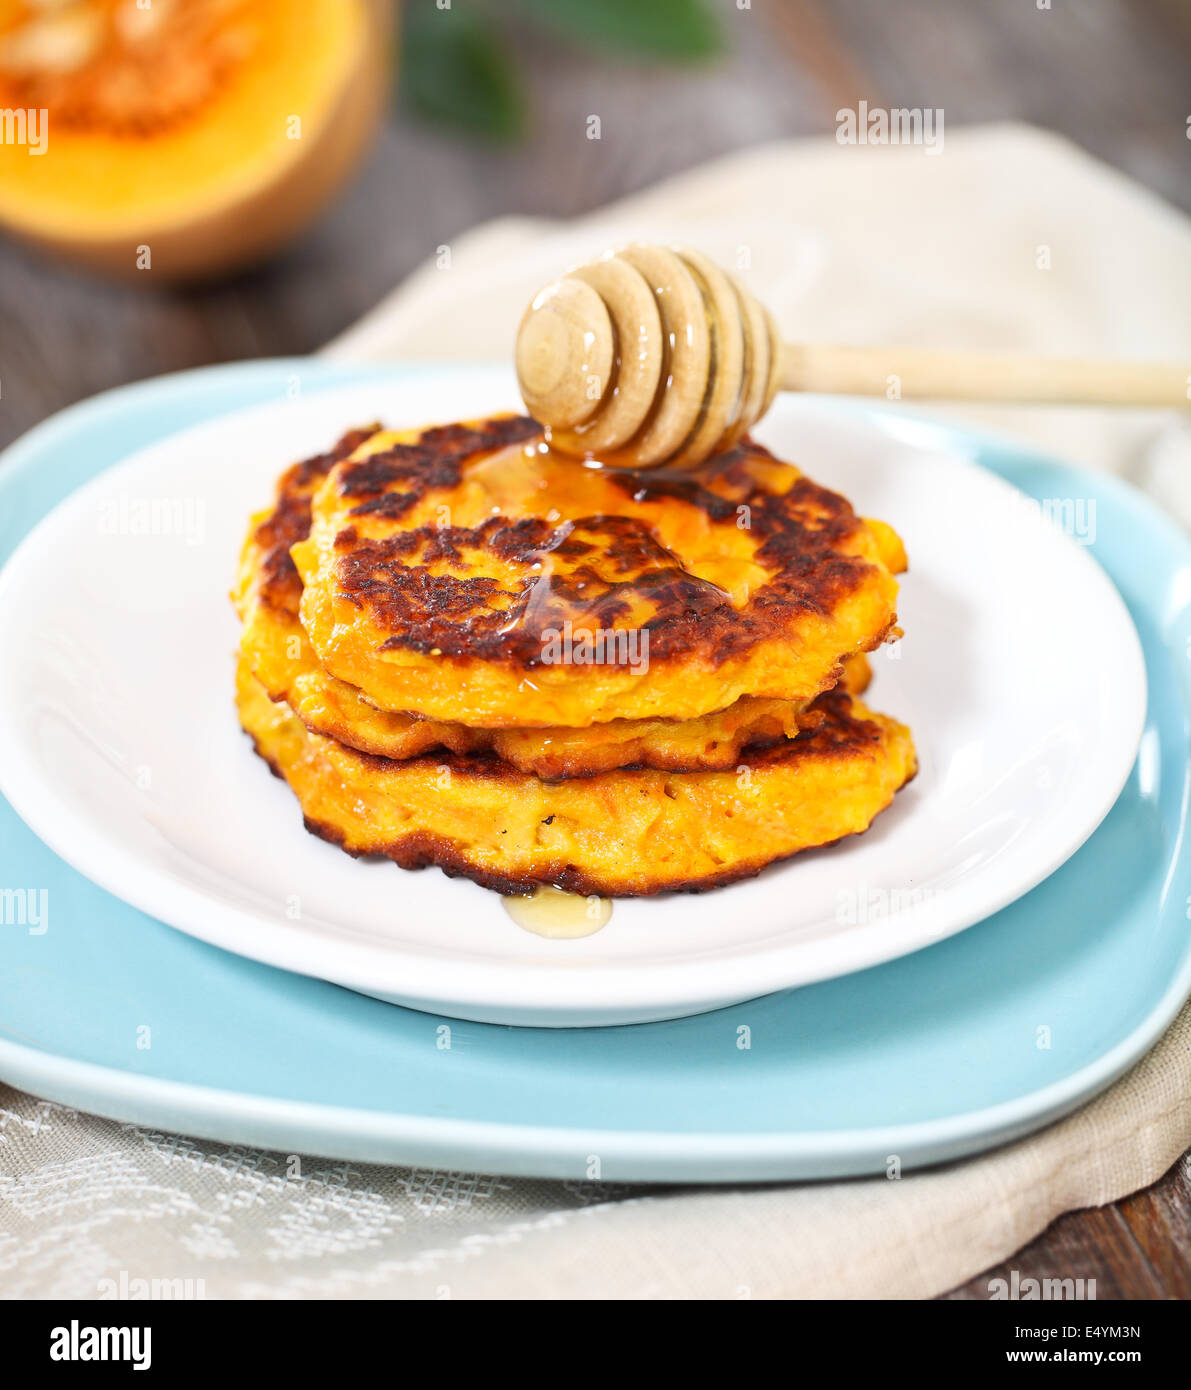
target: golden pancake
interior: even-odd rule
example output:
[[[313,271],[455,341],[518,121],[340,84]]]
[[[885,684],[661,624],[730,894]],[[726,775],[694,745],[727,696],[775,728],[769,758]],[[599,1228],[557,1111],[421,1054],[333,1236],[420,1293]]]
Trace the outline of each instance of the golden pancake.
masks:
[[[375,427],[347,434],[331,451],[293,466],[281,477],[273,507],[254,518],[244,547],[234,598],[244,624],[241,650],[272,700],[284,700],[308,729],[366,753],[398,760],[441,749],[461,754],[491,752],[521,770],[549,778],[581,776],[631,765],[678,771],[735,767],[740,748],[760,741],[793,738],[822,719],[821,712],[786,701],[745,696],[725,710],[687,721],[618,719],[580,729],[552,728],[475,729],[456,722],[432,720],[376,709],[356,688],[323,671],[298,620],[302,583],[288,551],[309,533],[312,495],[333,466],[375,431]],[[862,693],[871,676],[866,657],[857,655],[845,661],[842,685],[849,693]]]
[[[839,680],[844,657],[874,649],[896,629],[896,570],[905,563],[899,540],[888,527],[859,518],[848,503],[748,440],[688,475],[633,475],[553,455],[534,421],[510,416],[404,434],[378,430],[329,470],[313,497],[310,534],[290,552],[303,579],[300,618],[319,665],[381,709],[484,728],[556,726],[577,728],[618,719],[691,719],[727,708],[746,695],[804,705]]]
[[[515,769],[491,754],[386,760],[360,753],[309,732],[283,703],[272,702],[243,660],[237,672],[237,704],[242,724],[262,756],[294,791],[308,829],[355,855],[385,855],[407,869],[434,865],[504,893],[530,893],[538,884],[552,884],[576,893],[616,896],[711,888],[753,875],[769,863],[864,830],[917,769],[909,730],[837,690],[818,697],[823,720],[813,731],[768,747],[744,750],[737,769],[673,774],[651,769],[624,770],[550,783]]]

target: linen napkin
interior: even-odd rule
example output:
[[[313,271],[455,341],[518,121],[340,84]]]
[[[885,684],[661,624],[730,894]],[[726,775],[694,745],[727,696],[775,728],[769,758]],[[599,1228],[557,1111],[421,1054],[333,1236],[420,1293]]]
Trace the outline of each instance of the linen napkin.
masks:
[[[169,1135],[79,1114],[0,1086],[0,1294],[115,1297],[135,1279],[182,1279],[181,1297],[577,1298],[930,1297],[1010,1256],[1064,1211],[1108,1203],[1157,1180],[1191,1144],[1191,1005],[1149,1055],[1101,1097],[1047,1130],[988,1155],[899,1178],[748,1188],[648,1188],[520,1180],[302,1159],[296,1175],[288,1156]],[[428,264],[327,351],[338,359],[505,358],[530,295],[569,265],[628,239],[689,242],[740,273],[794,339],[1160,358],[1191,356],[1191,223],[1150,194],[1050,133],[1004,125],[948,134],[944,155],[932,158],[920,147],[841,147],[829,140],[775,145],[729,157],[570,224],[509,218],[471,230],[446,249],[427,247]],[[1162,413],[992,407],[941,412],[1022,436],[1074,461],[1131,476],[1191,526],[1191,445],[1185,425]]]

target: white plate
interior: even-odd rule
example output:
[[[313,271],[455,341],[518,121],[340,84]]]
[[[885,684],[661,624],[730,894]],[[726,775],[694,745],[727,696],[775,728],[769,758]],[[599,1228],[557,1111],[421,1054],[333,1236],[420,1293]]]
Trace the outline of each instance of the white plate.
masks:
[[[709,895],[619,901],[604,931],[576,941],[544,941],[517,928],[495,895],[461,880],[352,859],[305,832],[292,796],[254,756],[234,717],[231,690],[237,624],[226,597],[249,512],[265,504],[285,464],[326,447],[347,427],[375,418],[408,426],[517,405],[506,369],[445,367],[231,414],[142,451],[73,494],[28,536],[0,578],[0,790],[50,847],[98,884],[165,922],[231,951],[421,1009],[485,1021],[566,1027],[679,1017],[862,968],[923,947],[976,922],[1028,891],[1074,852],[1110,809],[1134,763],[1147,693],[1140,643],[1119,595],[1085,549],[1012,488],[972,464],[924,446],[910,422],[879,428],[809,400],[781,399],[757,433],[763,441],[901,532],[911,557],[899,607],[906,639],[876,657],[871,704],[911,724],[922,770],[869,832]],[[1095,520],[1075,498],[1058,500],[1085,539]]]

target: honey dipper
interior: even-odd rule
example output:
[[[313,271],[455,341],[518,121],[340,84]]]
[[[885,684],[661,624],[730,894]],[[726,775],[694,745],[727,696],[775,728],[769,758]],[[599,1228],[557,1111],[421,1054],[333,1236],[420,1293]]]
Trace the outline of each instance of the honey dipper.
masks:
[[[533,299],[518,329],[515,362],[523,398],[532,416],[549,429],[552,444],[564,452],[638,468],[685,468],[729,447],[765,413],[778,390],[885,396],[892,377],[902,398],[1186,407],[1191,386],[1191,366],[957,353],[936,350],[782,343],[773,317],[735,277],[692,249],[633,244],[572,270]]]

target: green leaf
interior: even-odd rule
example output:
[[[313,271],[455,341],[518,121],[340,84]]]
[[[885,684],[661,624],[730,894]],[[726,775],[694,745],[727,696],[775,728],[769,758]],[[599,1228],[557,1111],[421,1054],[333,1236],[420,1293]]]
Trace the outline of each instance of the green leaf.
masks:
[[[400,84],[404,99],[421,116],[472,135],[480,134],[496,140],[511,140],[522,134],[525,124],[525,105],[518,77],[498,33],[486,16],[460,6],[442,10],[425,3],[408,9],[403,27]]]
[[[518,0],[521,9],[547,28],[573,41],[656,58],[701,59],[715,55],[721,48],[720,26],[705,0]]]

